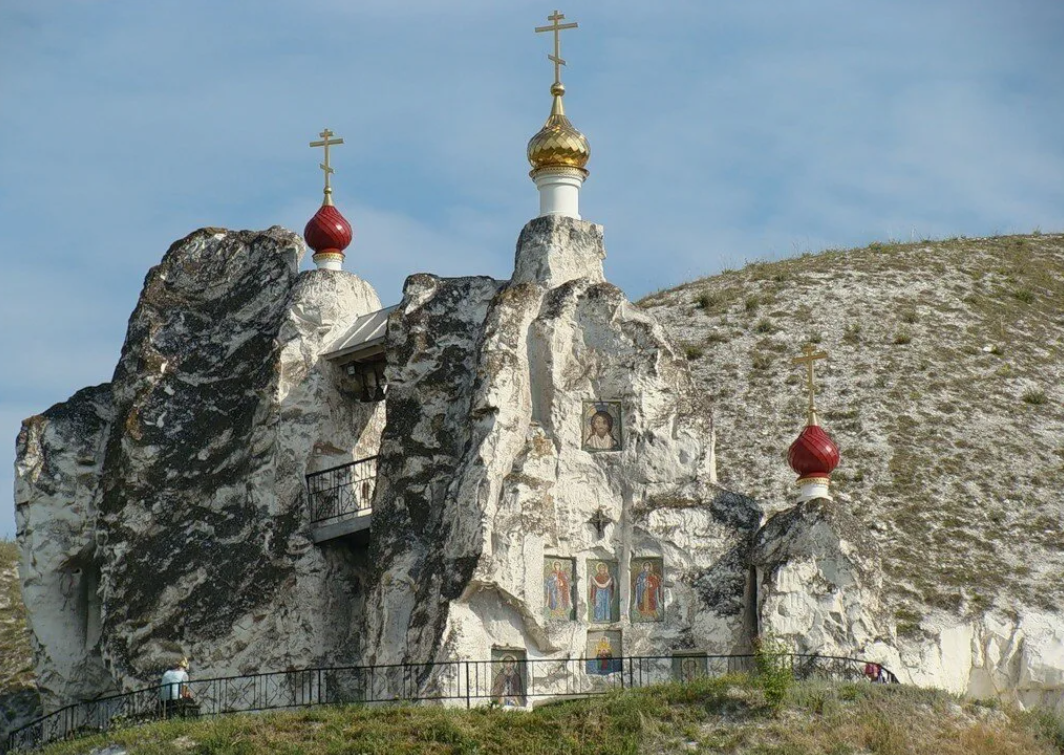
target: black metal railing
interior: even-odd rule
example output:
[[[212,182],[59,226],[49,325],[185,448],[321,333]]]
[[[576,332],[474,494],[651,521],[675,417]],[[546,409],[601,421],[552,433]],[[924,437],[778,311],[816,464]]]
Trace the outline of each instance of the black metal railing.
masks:
[[[160,685],[67,706],[15,730],[0,747],[0,752],[23,752],[51,742],[171,717],[186,717],[285,709],[328,704],[375,704],[426,701],[449,702],[467,707],[490,704],[523,708],[535,699],[594,696],[619,689],[636,688],[671,681],[684,681],[754,670],[754,655],[682,655],[597,658],[471,661],[318,668],[189,681],[190,698],[162,703]],[[784,655],[797,679],[820,678],[841,681],[859,681],[865,674],[867,661],[853,658],[799,654]]]
[[[312,524],[370,511],[376,484],[378,456],[373,456],[321,471],[306,475]]]

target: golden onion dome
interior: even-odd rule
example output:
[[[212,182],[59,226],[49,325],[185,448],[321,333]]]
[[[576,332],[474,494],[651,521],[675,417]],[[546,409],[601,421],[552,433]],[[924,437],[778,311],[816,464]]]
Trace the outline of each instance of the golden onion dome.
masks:
[[[562,100],[565,90],[563,83],[554,83],[551,88],[553,103],[550,115],[541,130],[531,138],[528,144],[527,155],[534,172],[548,168],[572,168],[584,170],[590,156],[590,147],[587,138],[573,126],[565,114]]]

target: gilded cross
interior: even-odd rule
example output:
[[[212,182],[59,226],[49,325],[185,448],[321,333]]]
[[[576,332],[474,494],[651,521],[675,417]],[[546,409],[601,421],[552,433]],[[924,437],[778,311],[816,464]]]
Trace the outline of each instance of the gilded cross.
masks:
[[[814,401],[815,388],[814,381],[814,362],[828,357],[827,353],[823,351],[818,352],[812,344],[807,343],[803,350],[803,356],[797,357],[791,361],[795,364],[805,364],[807,367],[807,385],[809,393],[809,410],[808,425],[818,425],[816,415]]]
[[[555,71],[555,84],[560,84],[560,66],[567,64],[560,56],[560,32],[564,30],[577,28],[578,24],[575,22],[563,24],[559,23],[566,17],[557,10],[550,16],[548,16],[548,20],[552,22],[552,26],[535,27],[535,33],[548,32],[554,32],[554,55],[548,55],[548,59],[554,63]]]
[[[328,203],[331,203],[331,191],[330,174],[336,172],[330,167],[329,160],[330,154],[329,150],[331,146],[339,145],[344,143],[342,138],[332,139],[334,133],[326,127],[319,135],[323,140],[311,142],[309,146],[313,148],[324,147],[324,162],[318,166],[323,170],[325,177],[325,183],[324,192]]]

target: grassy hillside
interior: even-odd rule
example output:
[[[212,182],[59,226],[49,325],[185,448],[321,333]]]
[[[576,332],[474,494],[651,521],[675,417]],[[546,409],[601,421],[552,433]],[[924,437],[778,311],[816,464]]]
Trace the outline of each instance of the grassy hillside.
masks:
[[[940,693],[867,683],[836,686],[806,682],[791,689],[778,712],[767,706],[762,691],[744,677],[728,677],[686,685],[671,685],[543,706],[529,713],[497,710],[446,710],[438,707],[326,708],[266,715],[246,715],[196,721],[170,721],[46,748],[44,755],[86,753],[108,745],[119,745],[130,755],[156,755],[193,752],[202,755],[354,753],[397,755],[408,753],[502,755],[591,755],[698,752],[793,755],[837,755],[925,753],[940,755],[1048,755],[1064,753],[1064,733],[1058,720],[963,702]]]
[[[32,654],[21,596],[17,568],[17,548],[15,542],[0,540],[0,696],[32,686]]]
[[[804,373],[790,362],[808,342],[831,355],[817,366],[819,419],[841,446],[842,462],[834,477],[837,498],[854,510],[883,549],[890,600],[902,633],[916,633],[935,610],[973,614],[993,604],[1010,611],[1023,604],[1054,610],[1064,604],[1064,531],[1064,235],[1036,235],[884,245],[755,264],[651,295],[639,303],[659,318],[687,354],[698,388],[711,397],[718,435],[717,457],[722,484],[779,506],[794,499],[794,476],[785,463],[786,450],[805,421]]]

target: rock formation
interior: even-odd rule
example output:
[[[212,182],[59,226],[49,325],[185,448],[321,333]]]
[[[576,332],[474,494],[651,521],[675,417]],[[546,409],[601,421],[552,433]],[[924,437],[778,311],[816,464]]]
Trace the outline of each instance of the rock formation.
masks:
[[[508,649],[534,658],[595,656],[588,639],[610,631],[614,655],[667,655],[680,648],[726,653],[749,648],[749,623],[742,606],[748,578],[743,555],[759,523],[760,512],[750,499],[725,493],[709,483],[707,435],[698,418],[685,364],[658,325],[602,278],[602,227],[566,217],[541,217],[527,224],[518,242],[514,278],[507,283],[478,278],[447,280],[421,275],[408,279],[403,301],[390,320],[388,422],[383,435],[372,544],[375,575],[367,596],[365,661],[374,663],[490,658],[493,650]],[[637,562],[661,580],[661,610],[638,613],[634,598]],[[608,616],[595,616],[588,596],[595,567],[604,561],[616,592]],[[589,418],[598,405],[613,411],[612,448],[589,449]],[[555,561],[564,575],[566,616],[548,616],[546,582]],[[601,531],[590,521],[602,515]]]
[[[787,349],[780,318],[750,321],[758,360],[746,393],[737,395],[726,368],[737,356],[722,343],[713,369],[691,349],[690,324],[678,325],[669,312],[635,306],[604,279],[602,228],[586,221],[548,215],[531,221],[520,234],[512,280],[411,275],[386,325],[386,398],[373,402],[353,395],[334,344],[359,317],[381,309],[376,293],[357,276],[333,270],[296,271],[303,243],[280,228],[258,233],[204,229],[175,244],[147,278],[112,383],[87,390],[25,422],[18,443],[16,500],[23,585],[45,707],[149,683],[173,654],[188,654],[201,677],[323,665],[524,657],[542,659],[747,651],[755,631],[768,629],[808,652],[873,655],[908,681],[1059,706],[1064,648],[1060,617],[1054,610],[1011,612],[998,596],[993,610],[964,615],[944,609],[913,619],[912,579],[897,587],[899,519],[879,515],[883,489],[863,490],[862,505],[844,495],[793,505],[793,493],[745,482],[786,476],[780,455],[802,419],[801,391],[766,379],[774,355]],[[306,475],[378,453],[369,538],[317,538],[308,511]],[[877,463],[844,418],[855,393],[829,371],[822,417],[843,443],[843,473]],[[761,503],[715,484],[709,400],[727,435],[722,478],[742,492],[761,492]],[[685,349],[681,352],[655,315],[662,314]],[[736,306],[755,313],[762,303],[739,300]]]
[[[373,288],[352,274],[325,271],[297,272],[303,241],[277,227],[263,233],[201,230],[176,243],[147,277],[112,383],[84,391],[25,423],[18,442],[16,506],[24,593],[37,656],[38,681],[46,708],[157,680],[156,674],[176,654],[186,654],[214,675],[354,659],[357,622],[339,620],[358,610],[359,553],[312,546],[305,529],[305,473],[345,461],[376,447],[383,422],[381,407],[348,401],[340,392],[335,367],[321,360],[322,344],[353,317],[381,307]]]

